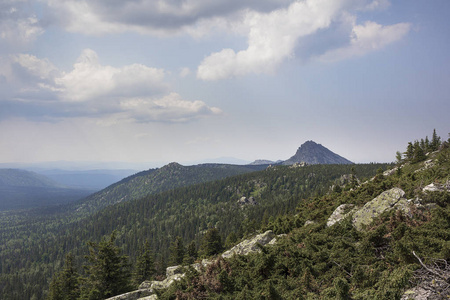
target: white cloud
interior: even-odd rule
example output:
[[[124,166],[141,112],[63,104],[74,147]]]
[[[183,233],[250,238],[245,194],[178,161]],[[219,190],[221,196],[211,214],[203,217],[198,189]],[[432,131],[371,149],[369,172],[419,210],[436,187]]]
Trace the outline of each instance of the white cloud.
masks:
[[[101,97],[121,96],[152,95],[160,93],[166,90],[167,86],[164,82],[164,70],[148,67],[144,65],[138,64],[129,65],[122,68],[117,68],[110,66],[104,66],[99,63],[97,54],[92,49],[85,49],[79,58],[72,71],[68,73],[64,73],[61,77],[55,79],[56,84],[60,86],[64,89],[63,98],[67,101],[86,101]]]
[[[367,20],[363,25],[355,25],[352,31],[349,45],[341,48],[329,51],[319,57],[320,60],[325,61],[336,61],[364,55],[370,52],[381,49],[390,44],[403,38],[409,31],[412,25],[408,23],[399,23],[397,24],[384,26]]]
[[[52,79],[58,71],[56,67],[47,59],[40,59],[35,56],[28,54],[18,54],[12,56],[12,60],[23,68],[27,70],[29,74],[36,77],[41,80],[45,80]]]
[[[7,80],[15,84],[9,87],[14,90],[8,104],[9,110],[13,112],[13,116],[31,116],[35,119],[57,119],[71,117],[80,117],[95,118],[101,125],[111,125],[120,122],[186,122],[210,115],[218,115],[222,113],[219,108],[211,107],[201,101],[192,101],[184,100],[179,94],[169,91],[169,85],[164,81],[165,71],[139,64],[126,65],[120,68],[100,64],[97,53],[90,49],[85,49],[70,72],[61,72],[47,59],[40,59],[35,56],[27,54],[14,55],[9,65],[16,72],[9,72]]]
[[[120,104],[124,112],[128,112],[131,118],[139,122],[152,122],[156,121],[171,122],[185,122],[202,117],[212,115],[219,115],[223,113],[219,108],[213,107],[208,107],[203,101],[189,101],[183,100],[179,94],[175,93],[171,93],[159,99],[146,99],[140,98],[123,100]]]
[[[185,67],[183,68],[181,68],[179,74],[180,77],[184,78],[190,75],[191,74],[191,70],[189,68]]]
[[[212,54],[204,59],[198,68],[197,76],[201,79],[208,80],[214,80],[243,75],[250,73],[270,73],[285,59],[292,55],[299,38],[312,34],[323,28],[327,28],[336,16],[338,16],[345,5],[347,1],[325,0],[294,1],[288,8],[276,10],[266,14],[255,12],[248,12],[245,22],[249,28],[248,41],[248,49],[237,52],[231,49],[226,49]]]
[[[43,28],[39,25],[39,21],[34,14],[26,13],[23,7],[26,3],[26,1],[5,1],[0,4],[0,43],[7,47],[1,47],[4,48],[12,48],[21,47],[33,41],[44,32]],[[0,53],[4,50],[0,48]]]

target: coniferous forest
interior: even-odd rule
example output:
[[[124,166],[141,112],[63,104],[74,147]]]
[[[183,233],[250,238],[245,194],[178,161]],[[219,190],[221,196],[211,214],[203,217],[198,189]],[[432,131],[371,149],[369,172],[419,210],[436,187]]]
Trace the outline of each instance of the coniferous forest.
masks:
[[[397,152],[397,162],[392,164],[314,165],[304,167],[270,166],[264,170],[174,189],[109,206],[95,212],[78,213],[72,210],[73,205],[0,213],[0,294],[2,299],[103,299],[135,289],[143,280],[164,279],[166,267],[172,265],[188,265],[203,258],[213,258],[222,251],[257,233],[271,230],[276,234],[285,234],[275,245],[263,248],[260,253],[217,260],[202,273],[186,267],[186,278],[159,292],[159,299],[399,299],[405,290],[420,283],[424,265],[434,265],[443,277],[450,275],[438,268],[450,260],[450,192],[424,192],[423,188],[430,183],[443,184],[449,182],[450,158],[449,141],[442,141],[434,132],[431,141],[427,138],[409,143],[404,153]],[[395,187],[402,188],[407,199],[419,199],[425,209],[411,208],[408,216],[393,210],[384,213],[362,231],[355,229],[349,217],[334,226],[326,226],[327,219],[340,204],[361,206],[383,192]],[[442,295],[448,295],[448,284],[433,288]]]

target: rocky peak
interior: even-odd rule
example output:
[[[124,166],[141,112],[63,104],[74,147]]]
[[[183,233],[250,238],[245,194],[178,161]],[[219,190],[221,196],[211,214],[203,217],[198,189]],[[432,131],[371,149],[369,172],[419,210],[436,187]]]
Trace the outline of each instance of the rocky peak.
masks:
[[[319,164],[353,164],[352,162],[336,154],[320,144],[318,144],[313,141],[307,141],[299,147],[295,155],[282,163],[285,165],[291,165],[296,163]]]

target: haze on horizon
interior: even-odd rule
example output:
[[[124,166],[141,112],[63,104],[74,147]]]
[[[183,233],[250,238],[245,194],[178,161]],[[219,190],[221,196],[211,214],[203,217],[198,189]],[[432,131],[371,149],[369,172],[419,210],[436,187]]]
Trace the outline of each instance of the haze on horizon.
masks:
[[[218,157],[233,157],[248,161],[259,159],[288,159],[306,140],[312,140],[354,162],[389,162],[394,160],[396,151],[404,151],[407,142],[432,134],[434,128],[443,139],[448,138],[450,103],[450,2],[446,0],[427,1],[351,0],[243,0],[239,1],[165,0],[161,1],[7,0],[0,3],[0,163],[34,163],[54,161],[91,162],[199,162]]]

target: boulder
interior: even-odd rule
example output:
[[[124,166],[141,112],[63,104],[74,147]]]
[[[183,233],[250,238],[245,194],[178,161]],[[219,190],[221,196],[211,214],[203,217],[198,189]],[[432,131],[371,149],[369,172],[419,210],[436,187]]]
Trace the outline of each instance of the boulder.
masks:
[[[222,258],[228,258],[234,255],[246,255],[253,252],[257,252],[262,251],[258,248],[257,243],[263,246],[271,242],[275,238],[275,234],[270,230],[262,234],[256,236],[251,239],[245,240],[222,254]]]
[[[421,287],[415,287],[415,288],[408,290],[402,295],[401,300],[424,300],[431,299],[431,298],[433,294],[430,290],[426,290]]]
[[[258,204],[254,198],[255,197],[250,197],[248,198],[244,196],[240,198],[237,202],[238,204],[242,206],[247,205],[253,205],[253,206]]]
[[[450,180],[443,184],[436,183],[432,183],[426,186],[422,189],[424,193],[425,192],[442,192],[446,191],[450,192]]]
[[[367,225],[371,224],[374,219],[379,216],[384,212],[393,209],[396,203],[402,199],[405,194],[405,192],[399,188],[394,188],[380,194],[380,195],[368,202],[360,209],[356,211],[353,215],[352,221],[355,228],[360,231]]]
[[[306,226],[311,225],[316,223],[316,222],[311,220],[307,220],[306,222],[305,220],[304,226]]]
[[[147,297],[152,295],[154,290],[145,288],[146,289],[141,289],[123,294],[119,295],[106,299],[107,300],[133,300],[152,299],[158,299],[156,298],[147,298]]]
[[[331,215],[328,219],[327,223],[327,227],[329,227],[337,223],[341,222],[344,218],[348,216],[355,211],[352,208],[355,206],[352,204],[343,204],[339,206],[338,206]]]
[[[182,271],[182,266],[171,266],[166,268],[166,277],[168,277],[173,276],[173,275],[182,273],[183,269]]]

